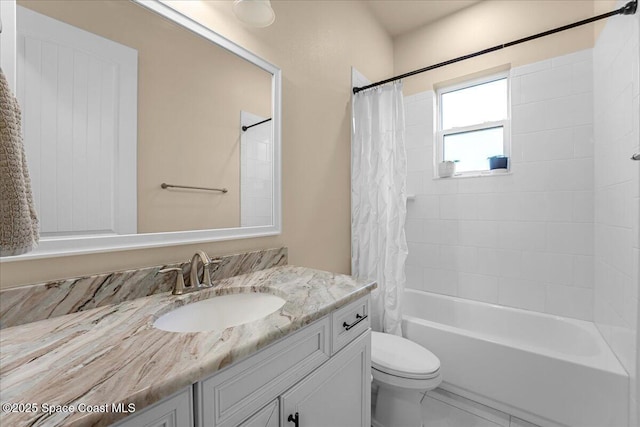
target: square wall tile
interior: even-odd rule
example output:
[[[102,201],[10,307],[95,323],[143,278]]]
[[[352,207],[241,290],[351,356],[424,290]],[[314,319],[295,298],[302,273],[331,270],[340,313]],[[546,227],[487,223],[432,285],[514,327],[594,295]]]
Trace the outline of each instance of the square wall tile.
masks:
[[[459,230],[458,232],[459,224],[458,220],[439,220],[440,232],[440,243],[448,245],[457,245],[459,242]]]
[[[572,65],[566,65],[564,66],[556,67],[522,76],[520,86],[520,99],[522,103],[534,102],[566,96],[571,94],[572,82]]]
[[[426,267],[438,267],[440,263],[439,249],[438,245],[429,244],[412,242],[408,242],[408,251],[409,251],[406,262],[407,265]]]
[[[522,252],[516,251],[487,248],[478,248],[478,262],[477,273],[481,274],[498,276],[502,277],[517,278],[521,277],[522,263]]]
[[[431,126],[429,122],[426,122],[421,124],[410,126],[406,126],[405,135],[405,143],[407,150],[417,148],[425,148],[433,145],[433,126]]]
[[[409,172],[422,171],[426,170],[428,163],[432,161],[432,150],[428,147],[423,147],[419,148],[407,148],[407,171]]]
[[[541,312],[545,312],[545,287],[543,283],[528,280],[508,278],[499,278],[499,287],[498,302],[503,305]]]
[[[438,218],[440,209],[440,201],[439,196],[422,194],[417,194],[415,199],[407,202],[407,218],[436,219]]]
[[[480,301],[494,303],[498,303],[498,278],[494,276],[490,276],[466,273],[458,273],[458,296],[464,298]]]
[[[555,222],[571,222],[573,219],[574,204],[573,203],[573,193],[565,191],[563,192],[554,191],[546,193],[547,203],[546,205],[547,209],[547,220]]]
[[[547,276],[546,281],[549,283],[569,286],[573,284],[574,280],[573,276],[574,266],[574,259],[573,255],[557,253],[549,253],[547,267]]]
[[[518,135],[518,139],[522,146],[522,162],[569,159],[573,158],[574,154],[573,128],[569,127],[568,128],[549,130],[550,131],[535,132]]]
[[[423,290],[423,268],[419,266],[413,265],[406,265],[405,268],[406,278],[406,282],[405,286],[410,289]]]
[[[547,285],[547,294],[546,309],[548,313],[568,317],[589,321],[593,320],[593,291],[590,289],[556,285]]]
[[[593,92],[593,64],[591,58],[587,60],[571,64],[571,93],[578,94],[576,93]]]
[[[423,286],[423,290],[440,294],[455,296],[457,295],[457,272],[451,270],[447,270],[431,268],[425,268],[424,271]]]
[[[587,223],[547,223],[548,237],[548,247],[549,251],[566,254],[589,255],[593,255],[594,235],[593,225]]]
[[[549,264],[549,260],[553,255],[546,252],[523,252],[521,259],[521,273],[520,277],[523,279],[540,282],[546,282],[549,275],[548,269]]]
[[[419,99],[413,102],[405,102],[405,126],[424,125],[433,120],[433,100],[428,98],[422,98],[424,99]]]
[[[464,272],[476,272],[478,268],[478,261],[477,248],[466,246],[452,246],[444,245],[440,247],[440,252],[439,267],[445,269]]]
[[[498,230],[498,247],[505,249],[527,250],[529,251],[538,250],[545,250],[547,246],[545,233],[546,229],[546,223],[542,222],[520,222],[514,221],[512,222],[500,222]]]
[[[594,146],[593,125],[585,125],[585,126],[572,127],[573,133],[572,138],[574,150],[573,154],[574,158],[594,157]]]
[[[579,287],[590,288],[594,287],[594,256],[589,256],[573,255],[573,286]]]
[[[548,169],[547,181],[549,189],[555,191],[586,191],[593,190],[594,176],[593,160],[589,158],[580,158],[582,159],[561,160],[549,162]]]
[[[422,219],[408,218],[405,221],[405,234],[407,242],[424,242],[423,233],[423,226],[424,224]],[[426,243],[431,243],[430,241]]]
[[[425,171],[408,171],[407,175],[406,188],[406,193],[411,195],[424,194],[423,182],[424,182]],[[408,200],[407,203],[412,204],[414,200]]]
[[[442,230],[441,225],[442,221],[435,219],[427,219],[422,221],[422,228],[421,241],[425,243],[434,244],[440,244],[442,240],[441,237]]]
[[[593,191],[582,191],[578,192],[573,192],[573,221],[578,222],[587,222],[592,223],[594,219],[594,196]]]
[[[498,221],[505,220],[515,220],[520,218],[522,202],[525,195],[518,193],[497,193],[477,194],[476,198],[477,210],[477,218],[480,220]]]
[[[498,239],[498,223],[494,221],[475,221],[461,220],[458,227],[459,239],[459,244],[465,246],[488,247],[497,247]]]

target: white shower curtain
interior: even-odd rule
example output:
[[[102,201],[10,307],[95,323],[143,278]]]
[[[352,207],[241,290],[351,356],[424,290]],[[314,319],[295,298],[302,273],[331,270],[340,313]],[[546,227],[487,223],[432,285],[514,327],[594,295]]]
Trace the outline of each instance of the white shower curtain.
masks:
[[[407,164],[404,136],[404,110],[401,81],[361,92],[354,96],[352,158],[352,272],[354,276],[377,280],[378,288],[372,294],[373,309],[372,328],[376,330],[401,335],[401,299],[405,282],[405,262],[408,252],[404,229],[406,213],[406,188]]]

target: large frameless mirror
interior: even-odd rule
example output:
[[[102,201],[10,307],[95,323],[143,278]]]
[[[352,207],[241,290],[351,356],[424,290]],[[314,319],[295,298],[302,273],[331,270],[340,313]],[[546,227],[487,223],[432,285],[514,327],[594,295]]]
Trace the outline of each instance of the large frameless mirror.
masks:
[[[280,180],[280,69],[156,0],[100,0],[79,2],[72,0],[16,0],[10,10],[4,0],[2,14],[15,13],[15,52],[7,59],[10,49],[4,49],[7,33],[3,33],[2,68],[11,63],[15,92],[23,111],[23,133],[35,202],[41,225],[41,242],[37,251],[2,261],[261,236],[277,234],[281,231]]]

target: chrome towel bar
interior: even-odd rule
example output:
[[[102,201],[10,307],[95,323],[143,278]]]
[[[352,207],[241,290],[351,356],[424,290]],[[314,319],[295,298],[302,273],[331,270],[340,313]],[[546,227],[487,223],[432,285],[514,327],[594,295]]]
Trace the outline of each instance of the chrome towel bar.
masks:
[[[221,188],[223,189],[216,188],[200,187],[194,186],[172,185],[173,184],[162,183],[161,186],[162,189],[173,188],[196,189],[194,190],[216,191],[224,193],[225,193],[229,192],[227,188]]]

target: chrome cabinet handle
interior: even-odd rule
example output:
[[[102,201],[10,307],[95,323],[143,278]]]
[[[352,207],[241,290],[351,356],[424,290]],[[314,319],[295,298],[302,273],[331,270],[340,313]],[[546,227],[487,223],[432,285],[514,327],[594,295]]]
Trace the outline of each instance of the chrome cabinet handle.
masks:
[[[631,156],[631,160],[640,161],[640,151],[639,153],[635,153]]]
[[[359,314],[356,314],[356,319],[357,319],[354,323],[350,324],[349,324],[345,321],[342,326],[344,327],[344,329],[348,331],[364,320],[369,316],[367,315],[365,315],[363,316]]]

